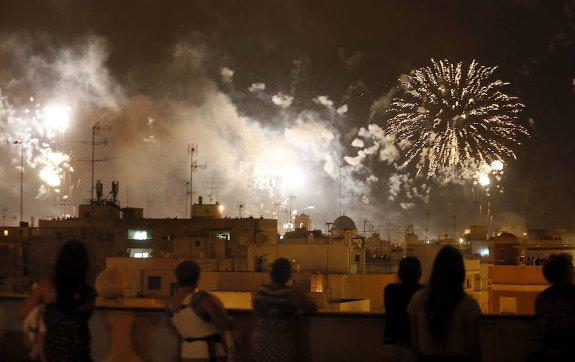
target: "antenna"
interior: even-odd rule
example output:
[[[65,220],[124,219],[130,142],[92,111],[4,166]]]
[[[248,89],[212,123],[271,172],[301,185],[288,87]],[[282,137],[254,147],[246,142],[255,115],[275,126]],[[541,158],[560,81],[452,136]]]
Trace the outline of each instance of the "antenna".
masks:
[[[188,218],[188,214],[189,206],[188,208],[189,196],[189,181],[186,181],[186,185],[185,202],[185,218]]]
[[[339,168],[339,196],[340,212],[340,216],[343,215],[342,195],[342,165],[340,165]]]
[[[370,225],[371,227],[371,232],[373,235],[373,221],[365,219],[363,225],[363,236],[366,237],[367,235],[367,230],[366,225]]]
[[[426,219],[425,238],[426,243],[429,243],[429,211],[427,211],[426,214]]]
[[[208,195],[208,196],[210,203],[213,203],[215,198],[217,202],[218,200],[217,194],[214,194],[214,190],[217,190],[222,188],[218,186],[215,183],[215,177],[212,177],[210,182],[207,184],[207,188],[211,191],[210,192]]]
[[[101,134],[99,133],[105,131],[111,132],[111,126],[103,126],[100,122],[96,122],[92,128],[92,136],[91,141],[72,141],[72,142],[84,144],[91,145],[91,159],[81,159],[75,160],[83,162],[90,161],[91,163],[91,187],[90,194],[91,192],[90,203],[93,204],[94,202],[95,178],[95,163],[110,160],[110,158],[102,159],[95,159],[95,146],[102,145],[107,145],[107,140],[97,141],[95,139],[97,134]]]
[[[197,159],[196,160],[199,150],[197,144],[188,144],[188,152],[190,155],[190,176],[189,189],[190,211],[190,218],[194,218],[193,211],[193,174],[199,169],[207,169],[205,164],[202,165],[198,164]]]

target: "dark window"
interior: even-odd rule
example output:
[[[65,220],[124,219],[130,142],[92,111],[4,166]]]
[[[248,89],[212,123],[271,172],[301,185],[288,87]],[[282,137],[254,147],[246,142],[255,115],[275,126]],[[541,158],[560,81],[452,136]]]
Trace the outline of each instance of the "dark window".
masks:
[[[197,247],[201,247],[202,243],[201,241],[197,240],[195,242],[195,246]]]
[[[360,262],[360,255],[355,255],[355,262],[358,263]]]
[[[148,276],[148,290],[160,290],[161,288],[161,277],[159,276]]]

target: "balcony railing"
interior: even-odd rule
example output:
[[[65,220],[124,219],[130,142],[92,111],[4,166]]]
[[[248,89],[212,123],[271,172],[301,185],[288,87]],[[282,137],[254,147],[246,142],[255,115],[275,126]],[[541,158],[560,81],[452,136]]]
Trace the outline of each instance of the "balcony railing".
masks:
[[[168,314],[160,307],[135,307],[108,304],[107,306],[99,306],[90,322],[92,337],[92,353],[95,361],[166,361],[177,360],[179,341],[171,326]],[[314,314],[300,317],[298,323],[296,351],[299,361],[382,361],[381,352],[382,332],[386,317],[380,313],[337,313],[319,312]],[[483,361],[525,361],[530,337],[533,333],[534,319],[530,316],[518,316],[486,315],[481,318],[481,337]],[[26,353],[21,334],[21,322],[15,318],[16,311],[23,298],[0,296],[0,360],[7,356],[15,360],[22,360]],[[250,336],[252,328],[252,313],[248,310],[230,310],[230,314],[238,320],[238,331],[235,336],[238,343],[236,356],[238,361],[250,361],[251,351]]]

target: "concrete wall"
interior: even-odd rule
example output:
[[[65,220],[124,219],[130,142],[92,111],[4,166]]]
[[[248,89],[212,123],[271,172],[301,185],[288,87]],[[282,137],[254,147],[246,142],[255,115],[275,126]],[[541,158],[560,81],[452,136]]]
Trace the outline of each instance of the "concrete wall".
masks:
[[[299,266],[299,270],[312,272],[325,271],[329,268],[329,272],[334,273],[348,273],[353,272],[352,267],[355,252],[352,247],[344,244],[330,244],[316,243],[318,244],[308,243],[295,244],[289,243],[279,243],[275,245],[250,245],[248,248],[248,270],[251,271],[255,270],[255,261],[257,256],[263,256],[264,262],[264,270],[269,270],[269,266],[273,261],[279,257],[284,257],[295,262]],[[361,251],[360,260],[361,264],[365,264],[365,253]],[[361,270],[356,271],[361,273]]]
[[[178,354],[178,339],[170,325],[169,315],[160,308],[139,308],[111,307],[98,307],[90,322],[92,337],[92,352],[94,361],[176,361]],[[316,313],[309,316],[301,317],[297,324],[297,339],[295,348],[298,361],[382,361],[381,343],[385,320],[384,315],[380,314],[348,313]],[[534,322],[532,317],[483,316],[480,323],[480,331],[482,350],[482,360],[492,362],[522,361],[526,358],[529,342],[533,334]],[[0,298],[0,350],[3,356],[9,356],[14,360],[23,360],[26,352],[23,346],[20,331],[20,323],[15,317],[15,312],[22,299]],[[251,313],[244,311],[236,310],[229,313],[237,320],[238,329],[235,334],[237,344],[236,361],[251,361],[251,334],[253,323]]]
[[[489,277],[491,281],[490,290],[490,313],[499,313],[505,310],[507,313],[526,314],[533,314],[535,298],[538,293],[548,287],[548,284],[544,278],[540,266],[521,266],[489,265]],[[509,311],[509,304],[515,305],[510,309],[516,312]]]

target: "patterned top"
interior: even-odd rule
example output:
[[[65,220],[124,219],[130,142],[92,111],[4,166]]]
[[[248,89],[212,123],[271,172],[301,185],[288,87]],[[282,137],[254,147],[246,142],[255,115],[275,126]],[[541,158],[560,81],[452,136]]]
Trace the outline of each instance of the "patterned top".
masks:
[[[82,309],[82,305],[94,302],[96,294],[95,290],[91,287],[87,287],[85,292],[80,295],[76,305],[69,309],[64,309],[56,303],[49,303],[45,305],[44,314],[44,322],[47,330],[44,345],[44,351],[47,361],[57,361],[61,362],[72,361],[92,361],[91,357],[90,346],[91,340],[88,322],[92,314],[92,308],[86,310]]]
[[[536,333],[531,346],[531,357],[535,360],[557,361],[570,360],[575,353],[575,316],[575,285],[569,284],[557,284],[549,287],[537,296],[535,304],[535,313],[537,317]]]
[[[254,354],[254,361],[258,362],[263,361],[275,361],[279,362],[288,361],[295,361],[295,326],[298,309],[292,297],[292,287],[286,286],[275,288],[271,286],[263,285],[254,297],[254,312],[256,319],[256,324],[253,336]]]

